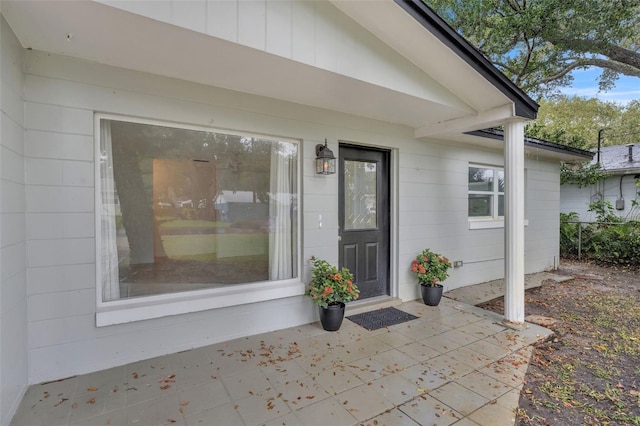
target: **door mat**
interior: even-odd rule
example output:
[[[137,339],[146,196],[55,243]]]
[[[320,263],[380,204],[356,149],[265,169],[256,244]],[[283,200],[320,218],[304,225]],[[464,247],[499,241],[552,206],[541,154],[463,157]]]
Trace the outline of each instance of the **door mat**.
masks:
[[[387,327],[408,321],[419,318],[416,316],[392,307],[389,307],[346,317],[346,318],[369,330],[376,330],[385,327]]]

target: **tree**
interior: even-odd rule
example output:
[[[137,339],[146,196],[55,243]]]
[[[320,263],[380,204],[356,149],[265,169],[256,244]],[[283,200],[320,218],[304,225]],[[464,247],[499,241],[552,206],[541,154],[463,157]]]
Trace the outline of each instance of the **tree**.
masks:
[[[572,80],[571,71],[591,67],[597,67],[603,69],[599,82],[601,90],[611,89],[620,74],[640,77],[640,15],[640,0],[605,0],[597,1],[575,0],[423,0],[472,43],[506,75],[535,98],[557,93],[558,87],[569,85]]]
[[[588,99],[578,97],[558,96],[551,100],[541,100],[537,119],[527,126],[526,135],[584,149],[593,149],[597,147],[598,133],[602,128],[601,138],[602,146],[619,145],[640,142],[640,101],[633,101],[625,106],[592,98]]]

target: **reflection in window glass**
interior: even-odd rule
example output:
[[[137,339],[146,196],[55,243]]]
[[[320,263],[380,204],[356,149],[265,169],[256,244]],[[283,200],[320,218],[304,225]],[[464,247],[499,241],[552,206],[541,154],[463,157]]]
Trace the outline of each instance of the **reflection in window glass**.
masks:
[[[298,204],[298,144],[290,142],[255,137],[101,119],[100,139],[101,205],[101,262],[103,301],[232,285],[297,277]]]
[[[376,197],[377,185],[377,164],[372,162],[344,160],[344,181],[345,229],[349,230],[360,229],[369,229],[377,227],[377,201]]]
[[[469,217],[477,217],[496,218],[504,216],[504,191],[505,187],[504,170],[496,167],[489,167],[469,166],[468,171],[468,213]]]

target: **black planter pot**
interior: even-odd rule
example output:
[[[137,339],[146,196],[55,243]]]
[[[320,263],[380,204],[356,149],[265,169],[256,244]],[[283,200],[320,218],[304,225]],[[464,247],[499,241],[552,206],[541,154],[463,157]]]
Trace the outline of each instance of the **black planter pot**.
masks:
[[[424,285],[420,285],[423,301],[426,305],[433,306],[437,306],[440,302],[443,292],[443,286],[439,284],[435,284],[428,286]]]
[[[345,303],[340,303],[338,304],[330,305],[326,308],[320,307],[320,319],[324,330],[329,331],[335,331],[339,330],[343,320],[345,311]]]

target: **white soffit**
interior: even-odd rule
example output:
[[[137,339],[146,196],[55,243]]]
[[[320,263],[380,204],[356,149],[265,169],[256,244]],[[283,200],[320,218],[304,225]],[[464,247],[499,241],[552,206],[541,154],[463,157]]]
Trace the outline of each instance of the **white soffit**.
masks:
[[[497,88],[470,65],[451,50],[392,0],[379,1],[359,0],[331,0],[333,4],[353,19],[421,69],[477,111],[482,112],[496,109],[512,102]]]
[[[33,1],[3,0],[1,4],[2,13],[24,47],[110,65],[293,102],[424,129],[437,124],[462,122],[467,117],[475,117],[477,128],[485,127],[477,114],[417,97],[365,82],[204,34],[161,22],[89,0],[58,1],[54,0]],[[362,2],[354,1],[357,10],[371,10],[370,14],[353,18],[458,95],[469,105],[477,105],[481,119],[483,110],[505,104],[506,98],[495,88],[488,90],[481,77],[398,6],[389,1]],[[383,27],[377,27],[370,22],[382,12],[388,20]],[[338,2],[338,6],[351,16],[355,6],[345,7],[350,2]],[[459,126],[444,125],[444,129],[450,131]],[[418,52],[426,51],[421,64]],[[401,39],[414,45],[402,45]],[[475,95],[465,95],[467,89]]]

